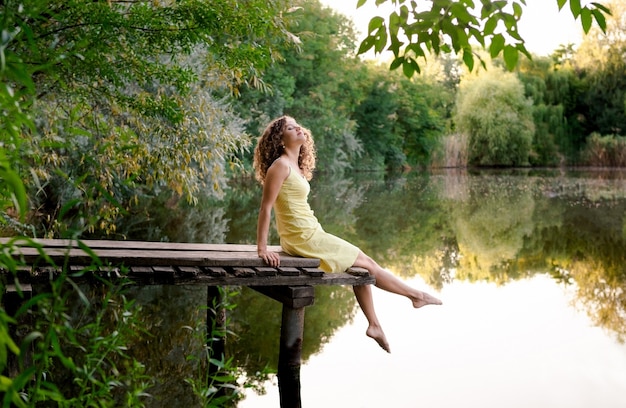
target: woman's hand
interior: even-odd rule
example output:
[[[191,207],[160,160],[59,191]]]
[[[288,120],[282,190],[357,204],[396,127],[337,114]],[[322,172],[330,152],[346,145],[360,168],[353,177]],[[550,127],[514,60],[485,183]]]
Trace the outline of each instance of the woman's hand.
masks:
[[[280,264],[280,258],[279,254],[274,252],[270,252],[266,250],[258,250],[258,256],[264,260],[267,265],[274,267],[278,267]]]

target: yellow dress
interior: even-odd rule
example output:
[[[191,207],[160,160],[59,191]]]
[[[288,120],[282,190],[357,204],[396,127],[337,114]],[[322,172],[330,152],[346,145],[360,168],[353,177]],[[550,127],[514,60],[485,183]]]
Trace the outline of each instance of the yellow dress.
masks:
[[[308,196],[310,189],[308,181],[297,172],[290,169],[290,173],[283,183],[277,197],[274,207],[278,233],[280,238],[280,244],[284,251],[291,255],[320,259],[320,269],[329,272],[342,272],[353,265],[360,251],[359,248],[348,242],[324,231],[314,214],[308,203]]]

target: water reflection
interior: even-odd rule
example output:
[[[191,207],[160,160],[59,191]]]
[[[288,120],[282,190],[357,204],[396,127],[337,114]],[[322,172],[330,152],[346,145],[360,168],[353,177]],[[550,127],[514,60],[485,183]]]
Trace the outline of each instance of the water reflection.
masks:
[[[482,283],[497,287],[535,277],[545,277],[573,290],[572,301],[589,316],[593,323],[620,342],[626,341],[626,171],[505,170],[482,172],[446,171],[425,174],[416,172],[393,176],[377,173],[357,174],[342,178],[318,176],[312,183],[311,205],[327,230],[351,241],[399,275],[409,279],[421,279],[426,284],[444,292],[451,282]],[[122,225],[117,229],[127,238],[195,242],[254,243],[260,189],[253,180],[237,179],[223,203],[208,202],[194,208],[166,201],[150,205],[150,218],[132,226]],[[262,386],[267,377],[267,369],[276,370],[280,316],[280,304],[244,288],[234,300],[238,307],[230,313],[232,335],[228,342],[228,351],[256,385]],[[322,350],[339,330],[355,318],[356,307],[349,287],[317,288],[316,306],[307,308],[303,357],[305,362]],[[274,232],[270,236],[271,243],[279,243]]]

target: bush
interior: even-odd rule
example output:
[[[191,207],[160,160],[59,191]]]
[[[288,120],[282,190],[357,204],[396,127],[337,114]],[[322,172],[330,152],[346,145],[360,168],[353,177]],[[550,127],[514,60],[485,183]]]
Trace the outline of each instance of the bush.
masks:
[[[582,155],[584,164],[589,166],[606,167],[626,167],[626,137],[614,135],[610,135],[602,136],[598,133],[593,133],[588,140]]]
[[[457,108],[455,119],[459,131],[467,134],[469,138],[469,164],[484,166],[529,166],[529,159],[534,131],[534,125],[532,115],[532,102],[524,96],[524,89],[520,81],[514,74],[508,73],[496,68],[492,68],[488,71],[463,81],[457,97]]]

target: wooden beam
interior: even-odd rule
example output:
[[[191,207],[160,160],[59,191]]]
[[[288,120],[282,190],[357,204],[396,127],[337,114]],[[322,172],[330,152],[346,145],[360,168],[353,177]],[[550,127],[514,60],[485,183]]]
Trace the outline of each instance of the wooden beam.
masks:
[[[87,246],[92,249],[123,249],[156,250],[197,251],[238,252],[252,252],[256,253],[256,245],[244,244],[216,244],[194,243],[161,242],[143,241],[98,240],[86,240],[50,239],[43,239],[35,238],[29,239],[0,237],[0,244],[6,244],[10,242],[16,245],[25,246],[29,246],[33,243],[43,248],[80,248],[79,243]],[[270,245],[267,249],[274,252],[282,252],[282,247],[275,245]]]
[[[251,288],[262,294],[263,294],[291,308],[299,308],[313,305],[314,303],[315,291],[313,286],[306,285],[304,286],[251,286]]]

